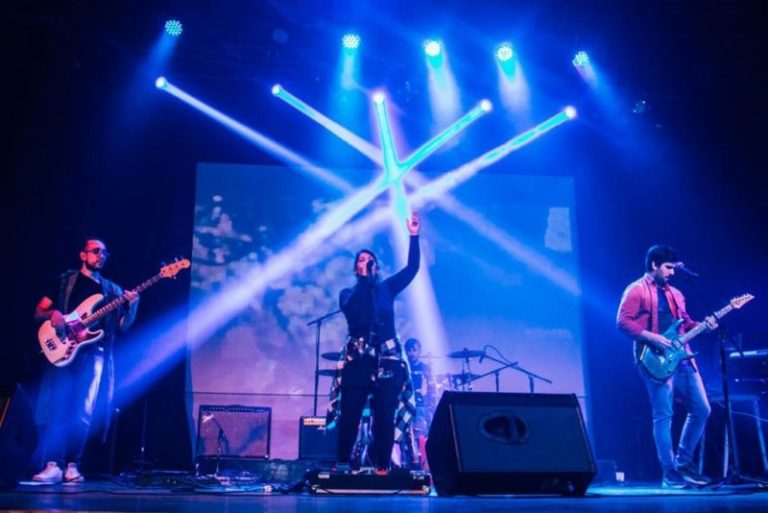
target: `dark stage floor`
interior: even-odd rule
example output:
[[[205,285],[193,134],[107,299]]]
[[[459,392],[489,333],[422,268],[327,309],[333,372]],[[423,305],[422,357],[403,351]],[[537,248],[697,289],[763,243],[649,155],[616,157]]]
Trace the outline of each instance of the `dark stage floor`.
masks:
[[[142,511],[167,512],[188,511],[226,511],[231,512],[276,511],[357,512],[407,513],[428,511],[432,513],[467,511],[499,512],[504,511],[618,511],[651,512],[661,511],[732,512],[755,512],[768,510],[768,488],[722,487],[717,490],[690,490],[670,491],[648,486],[592,486],[584,498],[517,496],[471,497],[450,497],[399,495],[321,495],[300,491],[290,491],[266,488],[262,485],[233,485],[225,487],[199,483],[180,475],[175,477],[166,476],[165,486],[138,486],[129,480],[91,481],[76,485],[20,485],[16,489],[0,492],[0,511],[20,510],[35,511],[110,511],[119,512]]]

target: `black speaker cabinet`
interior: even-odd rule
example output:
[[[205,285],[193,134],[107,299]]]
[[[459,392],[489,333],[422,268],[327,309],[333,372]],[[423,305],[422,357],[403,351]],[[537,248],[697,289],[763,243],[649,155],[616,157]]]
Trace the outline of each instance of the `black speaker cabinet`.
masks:
[[[426,446],[427,457],[435,488],[439,495],[516,494],[544,494],[583,495],[597,471],[587,436],[579,404],[575,395],[465,392],[445,392],[436,409]]]
[[[271,422],[271,408],[234,405],[201,405],[199,409],[197,442],[196,447],[196,459],[205,458],[269,458]]]
[[[337,431],[328,432],[325,428],[326,422],[325,417],[305,416],[300,418],[299,429],[299,458],[326,461],[336,461],[337,436]]]
[[[28,477],[29,465],[38,440],[37,432],[30,404],[21,386],[17,385],[13,395],[9,397],[0,397],[0,488],[15,487],[20,479]]]

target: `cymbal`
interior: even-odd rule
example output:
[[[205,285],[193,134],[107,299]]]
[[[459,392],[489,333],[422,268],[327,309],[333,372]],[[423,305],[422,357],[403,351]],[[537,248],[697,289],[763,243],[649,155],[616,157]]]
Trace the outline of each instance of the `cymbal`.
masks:
[[[321,369],[317,371],[317,375],[320,376],[335,376],[338,371],[336,370],[338,369]]]
[[[478,358],[484,355],[484,351],[480,350],[471,350],[466,348],[459,351],[455,351],[445,355],[450,358],[459,359],[465,359],[478,357]]]
[[[340,352],[326,352],[321,354],[321,357],[324,359],[333,361],[337,361],[341,359],[342,353]]]
[[[459,385],[471,382],[479,378],[479,375],[472,373],[464,373],[460,374],[453,374],[450,376],[451,380],[454,384]]]

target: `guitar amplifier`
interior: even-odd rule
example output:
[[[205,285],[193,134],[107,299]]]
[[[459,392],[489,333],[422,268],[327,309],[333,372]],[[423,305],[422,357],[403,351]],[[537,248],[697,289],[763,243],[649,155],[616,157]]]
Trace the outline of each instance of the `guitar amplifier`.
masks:
[[[336,460],[337,444],[337,432],[333,431],[329,432],[325,429],[326,421],[325,417],[301,416],[299,423],[299,458],[326,461],[332,462]]]
[[[197,441],[196,446],[196,459],[207,458],[261,458],[268,459],[270,450],[271,408],[236,405],[200,405],[199,409]]]
[[[745,350],[741,352],[736,351],[732,352],[728,355],[729,375],[731,382],[731,390],[733,393],[750,394],[756,394],[764,396],[768,393],[768,349],[756,349],[754,350]]]

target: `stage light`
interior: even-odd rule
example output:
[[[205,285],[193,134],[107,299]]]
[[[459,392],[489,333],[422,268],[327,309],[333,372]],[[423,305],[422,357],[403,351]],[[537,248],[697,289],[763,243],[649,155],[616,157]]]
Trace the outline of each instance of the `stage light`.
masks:
[[[580,51],[575,54],[572,62],[575,67],[580,68],[586,67],[590,62],[589,56],[586,51]]]
[[[282,92],[282,88],[280,84],[275,84],[271,89],[272,94],[277,96],[278,95]]]
[[[183,27],[181,22],[175,19],[171,19],[166,21],[164,26],[167,34],[174,37],[177,37],[181,35],[183,31]]]
[[[352,33],[347,33],[342,38],[342,44],[345,49],[350,50],[357,50],[361,42],[361,38],[358,34]]]
[[[274,95],[325,128],[345,142],[375,162],[382,162],[381,150],[369,142],[364,140],[351,131],[309,105],[281,86],[277,86],[280,90]]]
[[[385,96],[383,92],[377,92],[373,94],[373,99],[374,103],[380,104],[384,102],[385,98]]]
[[[361,64],[357,55],[361,41],[361,35],[351,32],[344,35],[341,40],[342,44],[342,48],[339,65],[339,82],[343,90],[350,91],[359,87],[359,77]],[[348,100],[348,95],[335,95],[336,98],[343,96]],[[339,105],[345,102],[341,99]],[[346,104],[351,106],[347,101]]]
[[[165,77],[161,76],[157,78],[155,82],[155,86],[159,89],[164,89],[167,85],[167,81]]]
[[[353,191],[351,184],[339,177],[329,170],[318,166],[301,155],[269,138],[256,130],[252,129],[201,101],[177,87],[172,83],[166,82],[161,90],[175,97],[208,116],[269,154],[291,166],[298,171],[338,189],[342,191]]]
[[[572,106],[566,106],[563,112],[568,119],[572,119],[576,118],[578,113],[577,112],[576,108]]]
[[[496,49],[496,56],[499,61],[503,63],[512,60],[514,56],[514,52],[511,43],[503,43]]]
[[[424,51],[427,56],[431,58],[435,58],[439,56],[442,50],[442,46],[440,42],[436,40],[431,39],[424,42]]]
[[[479,105],[480,109],[484,111],[485,112],[489,112],[491,111],[493,107],[492,103],[488,100],[484,99],[480,101]]]

